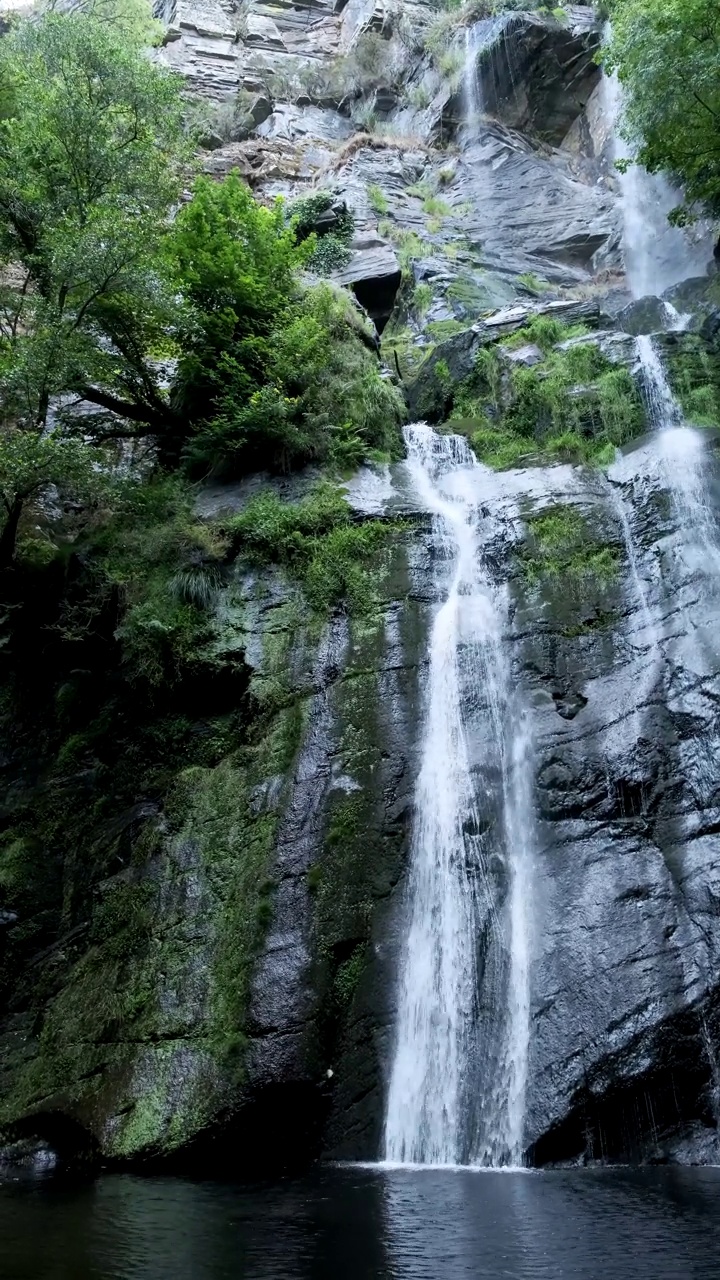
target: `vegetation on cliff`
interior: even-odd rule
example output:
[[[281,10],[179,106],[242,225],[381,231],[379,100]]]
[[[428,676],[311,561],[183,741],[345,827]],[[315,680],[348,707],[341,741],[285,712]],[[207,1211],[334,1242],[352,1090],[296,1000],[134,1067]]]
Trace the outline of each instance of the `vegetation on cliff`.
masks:
[[[495,469],[540,462],[562,461],[600,465],[613,461],[616,449],[641,433],[646,423],[640,393],[627,367],[610,360],[585,324],[566,324],[554,316],[538,314],[513,332],[482,345],[469,358],[465,348],[467,331],[459,335],[456,353],[452,336],[431,354],[417,372],[413,395],[419,413],[444,423],[444,429],[466,433],[479,459]]]
[[[262,208],[235,174],[218,184],[198,177],[188,203],[182,193],[192,176],[192,133],[179,79],[147,58],[125,20],[112,23],[107,5],[88,14],[54,14],[19,22],[0,46],[0,76],[3,86],[0,123],[0,255],[4,268],[0,301],[0,378],[3,394],[0,472],[6,517],[0,537],[3,564],[11,561],[22,514],[51,482],[80,502],[98,466],[106,475],[106,507],[112,476],[118,472],[117,442],[149,441],[156,465],[198,478],[211,471],[237,474],[262,465],[285,470],[312,460],[344,466],[373,449],[396,451],[403,400],[381,373],[364,321],[348,297],[325,286],[308,291],[297,273],[315,251],[316,237],[298,235],[281,202]],[[73,413],[72,401],[95,407],[96,412]]]
[[[675,221],[686,221],[700,210],[720,217],[720,10],[715,0],[616,0],[612,7],[613,36],[605,57],[607,68],[616,70],[625,92],[624,134],[635,149],[637,160],[651,172],[668,171],[683,185],[686,199],[674,213]]]
[[[0,45],[0,642],[5,666],[0,691],[3,796],[0,819],[0,1124],[41,1106],[71,1114],[97,1133],[96,1117],[118,1111],[104,1150],[120,1156],[170,1149],[192,1136],[228,1099],[223,1089],[242,1080],[245,1012],[254,957],[272,914],[272,848],[305,723],[306,687],[292,664],[310,663],[329,613],[374,614],[390,527],[378,522],[355,523],[334,479],[369,454],[398,455],[404,403],[378,362],[374,333],[348,293],[306,278],[318,241],[283,202],[261,206],[236,174],[217,184],[195,174],[193,114],[179,81],[142,51],[153,25],[137,0],[89,0],[83,12],[18,19]],[[195,481],[265,468],[286,474],[312,461],[322,474],[297,502],[264,492],[234,518],[197,518]]]

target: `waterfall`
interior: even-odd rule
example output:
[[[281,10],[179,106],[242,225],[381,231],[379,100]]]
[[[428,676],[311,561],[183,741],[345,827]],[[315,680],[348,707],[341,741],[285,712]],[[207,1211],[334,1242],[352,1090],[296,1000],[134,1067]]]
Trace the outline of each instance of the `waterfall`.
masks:
[[[506,14],[499,17],[480,20],[465,29],[465,45],[463,79],[463,102],[464,124],[463,131],[466,143],[471,144],[477,137],[479,123],[485,112],[485,103],[483,90],[482,77],[478,70],[479,57],[483,50],[493,45],[498,35],[507,25]],[[512,64],[508,61],[508,73],[512,78]],[[504,50],[509,58],[507,43]]]
[[[636,349],[642,372],[642,389],[650,424],[656,429],[664,430],[682,426],[684,420],[682,410],[670,386],[659,355],[651,337],[647,335],[639,335],[636,340]]]
[[[388,1162],[441,1165],[475,1162],[490,1165],[522,1163],[524,1101],[529,1045],[529,888],[532,847],[531,750],[527,718],[517,708],[502,635],[507,603],[484,568],[477,532],[478,480],[483,471],[463,437],[437,434],[425,425],[406,427],[407,460],[419,496],[433,516],[433,537],[438,556],[436,586],[443,599],[432,626],[420,772],[417,781],[408,893],[409,920],[400,974],[396,1042],[389,1084],[384,1155]],[[492,1044],[479,1042],[479,932],[483,921],[503,958],[484,969],[497,979],[485,994],[493,1006]],[[486,872],[488,849],[483,829],[497,834],[495,851],[505,857],[505,900],[497,906]],[[493,783],[499,777],[494,802],[500,821],[492,825]]]
[[[627,281],[633,298],[662,294],[674,285],[692,277],[704,275],[712,255],[712,237],[704,225],[694,233],[688,229],[671,226],[667,216],[682,200],[682,194],[663,173],[650,174],[640,165],[630,162],[625,172],[619,174],[620,200],[623,223],[623,249]],[[603,77],[606,116],[613,126],[614,160],[633,161],[633,151],[617,132],[622,116],[622,90],[617,75]]]
[[[658,433],[659,455],[664,477],[670,491],[680,527],[684,532],[686,541],[695,548],[697,568],[706,573],[708,568],[720,575],[720,548],[717,529],[706,483],[707,455],[702,432],[686,424],[682,409],[670,386],[658,351],[651,337],[643,335],[636,338],[636,349],[641,367],[643,391],[650,423]]]
[[[477,68],[478,47],[477,24],[466,28],[465,33],[465,59],[463,73],[463,93],[464,127],[469,139],[474,136],[477,128],[478,122],[483,112],[483,104],[480,79]]]

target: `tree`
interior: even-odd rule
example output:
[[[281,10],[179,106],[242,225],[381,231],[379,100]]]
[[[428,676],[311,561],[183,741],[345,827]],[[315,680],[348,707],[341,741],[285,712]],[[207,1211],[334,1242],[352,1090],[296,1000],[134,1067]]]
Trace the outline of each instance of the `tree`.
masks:
[[[163,33],[162,24],[154,18],[152,5],[146,0],[50,0],[42,6],[47,12],[72,13],[83,14],[112,29],[114,35],[119,37],[125,45],[133,45],[141,49],[160,43]]]
[[[392,383],[381,375],[374,344],[365,322],[344,290],[323,283],[302,293],[290,310],[286,310],[263,343],[263,383],[249,394],[237,396],[237,380],[230,377],[217,399],[215,416],[200,426],[188,445],[188,456],[199,468],[246,470],[263,467],[286,471],[311,461],[330,462],[342,468],[358,464],[372,449],[397,456],[400,442],[399,425],[405,415],[404,400]]]
[[[68,492],[86,500],[101,489],[104,479],[103,474],[96,466],[96,458],[89,446],[78,440],[65,438],[57,432],[45,433],[16,429],[10,429],[0,434],[0,569],[7,568],[13,560],[19,524],[25,505],[54,483]]]
[[[605,56],[605,66],[616,71],[625,91],[623,135],[636,149],[636,159],[650,172],[666,170],[684,186],[687,203],[674,213],[673,221],[683,222],[693,218],[697,211],[720,217],[720,7],[716,0],[617,0],[612,10],[613,34]]]
[[[187,147],[182,128],[183,103],[177,78],[150,61],[137,42],[107,20],[109,10],[102,14],[51,14],[23,22],[0,43],[0,80],[3,109],[0,121],[0,262],[15,271],[15,278],[0,300],[0,334],[6,366],[26,335],[36,338],[35,351],[55,350],[52,368],[59,377],[33,379],[43,390],[32,413],[36,423],[44,421],[50,395],[67,389],[135,421],[160,429],[172,415],[147,351],[163,337],[177,315],[177,302],[170,287],[163,254],[168,211],[180,195]]]
[[[193,309],[193,327],[185,334],[175,393],[178,409],[194,420],[210,418],[220,402],[230,394],[239,405],[262,385],[270,352],[269,335],[288,318],[300,294],[295,272],[312,251],[312,243],[297,247],[293,231],[286,224],[281,200],[269,209],[258,204],[237,174],[231,174],[220,184],[200,177],[194,186],[193,199],[180,210],[174,225],[171,247],[175,257],[179,289]]]

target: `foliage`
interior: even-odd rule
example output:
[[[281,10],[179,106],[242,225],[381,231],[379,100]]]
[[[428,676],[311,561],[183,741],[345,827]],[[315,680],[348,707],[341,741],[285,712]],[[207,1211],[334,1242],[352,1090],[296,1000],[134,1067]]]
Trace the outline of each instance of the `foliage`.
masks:
[[[520,275],[516,278],[518,284],[523,287],[526,291],[534,295],[539,295],[546,292],[552,288],[548,281],[537,276],[535,273],[528,272]]]
[[[667,345],[663,353],[672,386],[679,399],[687,420],[698,426],[716,427],[720,425],[720,364],[715,353],[699,335],[687,333],[680,335],[668,335]]]
[[[12,560],[20,518],[25,504],[36,498],[51,485],[57,486],[64,496],[89,502],[101,495],[109,479],[98,470],[98,453],[79,440],[63,438],[58,432],[44,433],[10,428],[0,433],[0,516],[2,523],[0,534],[0,568]]]
[[[193,514],[192,495],[179,479],[167,477],[147,482],[129,481],[116,491],[113,516],[100,523],[89,541],[93,552],[94,591],[82,607],[67,610],[61,628],[67,640],[85,633],[110,597],[117,598],[120,615],[115,637],[120,641],[122,666],[128,681],[155,688],[176,683],[197,656],[209,634],[208,613],[219,585],[225,545],[208,525],[199,523]]]
[[[142,49],[153,44],[158,44],[162,38],[163,30],[161,23],[154,19],[152,5],[146,0],[74,0],[70,12],[85,16],[112,31],[114,38],[121,40],[126,45],[134,45]],[[68,8],[60,1],[50,0],[42,7],[48,12],[62,13]]]
[[[300,292],[294,271],[313,253],[315,242],[311,234],[302,239],[302,210],[289,226],[281,200],[268,209],[258,204],[236,174],[219,183],[199,179],[192,202],[179,212],[172,239],[184,290],[195,311],[196,327],[188,336],[179,366],[176,388],[177,406],[200,424],[185,448],[190,467],[205,469],[220,462],[237,468],[245,455],[244,465],[291,465],[317,453],[306,423],[298,418],[297,382],[287,375],[289,358],[319,360],[319,322]],[[301,324],[304,307],[308,324]]]
[[[715,0],[616,0],[612,7],[613,35],[604,57],[607,70],[616,70],[625,93],[623,133],[634,151],[636,161],[651,172],[668,171],[684,186],[687,201],[675,211],[675,220],[683,221],[696,215],[695,204],[717,217],[720,213],[720,10]]]
[[[482,348],[477,355],[473,373],[454,391],[450,422],[463,422],[478,456],[491,467],[502,468],[535,456],[549,460],[604,464],[613,460],[615,448],[641,433],[646,423],[640,394],[628,370],[607,360],[594,342],[582,341],[576,327],[565,327],[554,318],[539,315],[509,339],[503,339],[503,346],[517,347],[533,342],[545,352],[544,362],[530,367],[502,362],[502,348]],[[558,344],[560,334],[566,341]]]
[[[269,89],[275,97],[297,102],[299,98],[309,98],[312,102],[340,104],[386,85],[393,86],[397,83],[397,72],[393,65],[391,44],[378,32],[368,30],[361,33],[349,52],[327,61],[316,59],[309,60],[284,59],[282,68],[272,69],[266,76]]]
[[[265,492],[250,502],[243,513],[227,523],[227,530],[241,554],[258,563],[278,563],[299,580],[312,607],[321,613],[341,605],[351,613],[366,613],[373,607],[376,597],[373,580],[379,570],[372,565],[388,536],[388,526],[377,520],[354,525],[348,503],[335,487],[326,482],[319,484],[310,496],[298,503],[283,503],[273,492]]]
[[[333,462],[340,466],[356,464],[371,449],[398,455],[399,425],[404,416],[404,404],[393,384],[381,376],[371,335],[346,294],[322,283],[300,297],[291,316],[273,330],[264,352],[263,384],[246,399],[239,398],[232,383],[219,404],[219,414],[194,436],[188,448],[188,459],[197,466],[222,466],[239,470],[263,464],[286,470],[309,460]]]
[[[339,1005],[346,1006],[351,1002],[367,963],[366,949],[362,944],[355,948],[350,957],[340,964],[335,975],[334,984],[334,995]]]
[[[413,308],[420,317],[426,312],[432,303],[433,299],[432,287],[427,282],[423,282],[416,285],[413,292],[412,301]]]
[[[429,106],[431,99],[430,91],[422,84],[418,84],[410,89],[407,96],[408,104],[418,110],[423,110]]]
[[[369,202],[373,211],[379,215],[387,214],[389,208],[389,203],[387,198],[381,187],[377,184],[369,184],[367,191]]]
[[[426,214],[440,218],[446,216],[452,212],[450,205],[445,201],[435,196],[431,195],[424,198],[423,203],[423,209]]]
[[[318,220],[332,208],[335,199],[330,192],[322,191],[293,202],[286,212],[298,244],[310,243],[311,250],[306,262],[308,269],[319,275],[327,275],[342,268],[350,259],[349,246],[354,235],[355,221],[353,213],[343,204],[336,208],[328,230],[319,230]]]
[[[447,78],[450,83],[453,87],[459,83],[464,65],[464,55],[462,51],[458,49],[449,49],[441,53],[437,60],[438,69],[443,76]]]
[[[529,537],[528,544],[523,550],[522,561],[523,571],[528,581],[535,582],[544,577],[561,579],[565,581],[593,577],[602,582],[612,581],[617,575],[619,564],[619,554],[617,548],[597,540],[593,535],[586,519],[576,506],[560,505],[527,520]]]
[[[130,413],[139,406],[152,419],[167,413],[164,398],[145,353],[176,313],[176,303],[163,275],[161,256],[168,206],[178,198],[187,146],[182,133],[182,102],[176,78],[146,57],[135,40],[122,40],[113,25],[95,16],[50,14],[18,24],[0,44],[0,74],[4,87],[4,114],[0,124],[0,262],[17,264],[18,288],[4,290],[0,335],[3,363],[19,371],[22,388],[32,390],[30,405],[13,395],[9,413],[22,413],[36,423],[44,421],[50,395],[70,388],[105,404],[97,383],[128,400]]]

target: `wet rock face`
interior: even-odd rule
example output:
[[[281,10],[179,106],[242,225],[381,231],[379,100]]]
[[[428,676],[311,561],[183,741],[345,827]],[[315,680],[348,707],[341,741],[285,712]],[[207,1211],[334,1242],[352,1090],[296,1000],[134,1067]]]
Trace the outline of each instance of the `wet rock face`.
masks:
[[[374,570],[379,605],[365,618],[312,616],[300,590],[278,572],[249,573],[239,564],[217,603],[222,663],[244,671],[241,712],[219,762],[181,768],[162,802],[139,804],[94,838],[122,842],[123,869],[94,884],[86,894],[88,919],[57,934],[14,979],[0,1019],[0,1127],[9,1144],[27,1140],[56,1151],[63,1168],[99,1155],[105,1162],[174,1159],[272,1171],[309,1161],[323,1148],[372,1156],[379,1144],[389,994],[387,905],[404,867],[415,762],[419,668],[424,660],[426,604],[408,593],[408,529],[390,540]],[[3,910],[2,931],[10,949],[46,907],[29,881],[19,911]],[[251,481],[228,491],[205,494],[205,512],[242,507],[257,488]],[[80,860],[65,873],[88,881],[96,872],[93,862]],[[303,476],[299,486],[280,480],[280,493],[297,498],[312,478]],[[222,711],[230,712],[232,689],[227,686]]]
[[[720,1044],[720,792],[716,764],[719,731],[716,590],[703,551],[671,502],[655,442],[649,441],[611,468],[609,477],[565,466],[489,476],[479,507],[485,560],[499,583],[509,583],[512,601],[506,638],[517,686],[532,714],[533,788],[538,827],[531,886],[531,1023],[526,1125],[527,1158],[538,1165],[607,1161],[717,1163],[718,1051]],[[569,507],[580,514],[595,545],[610,552],[617,569],[609,578],[526,570],[529,520]],[[487,868],[501,915],[507,883],[501,858]],[[720,473],[709,451],[707,471],[711,507],[720,495]],[[413,501],[402,466],[396,469],[394,504]],[[402,880],[391,903],[389,920],[402,929]],[[427,589],[429,559],[417,560],[416,590]],[[477,786],[488,786],[487,774],[480,771]],[[494,992],[483,988],[482,1007]],[[374,501],[366,486],[362,501]]]
[[[500,118],[511,128],[534,135],[554,145],[560,145],[575,121],[581,116],[600,77],[600,69],[593,57],[600,44],[600,35],[591,10],[576,8],[567,20],[552,21],[529,14],[503,16],[502,39],[494,40],[487,49],[479,52],[477,70],[483,107],[487,112]]]
[[[561,22],[549,15],[510,13],[477,26],[488,31],[476,44],[476,74],[482,106],[479,117],[467,118],[466,89],[473,72],[470,62],[454,76],[441,71],[422,44],[438,12],[424,1],[376,10],[372,0],[294,8],[252,5],[240,15],[219,0],[177,1],[161,56],[184,75],[192,90],[220,107],[223,120],[237,92],[243,97],[246,142],[236,130],[206,156],[207,171],[220,176],[237,166],[261,198],[306,195],[308,188],[329,190],[354,211],[357,233],[351,262],[335,276],[340,284],[351,287],[382,331],[397,300],[401,263],[416,282],[431,285],[432,301],[422,317],[408,317],[422,347],[434,339],[428,324],[467,320],[514,299],[568,288],[620,269],[619,228],[611,170],[598,146],[597,65],[592,58],[600,37],[592,9],[575,6]],[[464,29],[451,40],[450,59],[467,58]],[[367,37],[380,41],[372,51]]]
[[[625,558],[622,577],[593,611],[585,589],[582,616],[574,615],[566,584],[548,585],[539,598],[520,589],[514,626],[516,661],[536,708],[537,804],[542,824],[534,888],[531,1057],[528,1099],[528,1138],[537,1163],[571,1159],[706,1160],[708,1126],[716,1126],[716,1047],[718,1043],[720,851],[717,771],[712,764],[720,728],[716,707],[718,683],[713,596],[689,531],[658,497],[663,486],[648,448],[631,455],[611,475],[611,481],[632,503],[630,520],[638,551],[636,580]],[[580,489],[575,498],[608,540],[621,538],[607,494]]]

